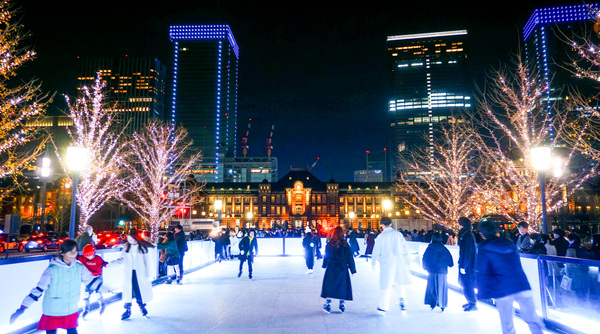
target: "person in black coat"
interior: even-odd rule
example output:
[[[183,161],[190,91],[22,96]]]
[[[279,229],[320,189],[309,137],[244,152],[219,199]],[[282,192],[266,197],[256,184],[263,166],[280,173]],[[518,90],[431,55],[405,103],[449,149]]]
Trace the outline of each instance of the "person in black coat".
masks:
[[[309,232],[308,231],[303,239],[302,244],[305,251],[305,259],[306,265],[308,269],[308,274],[312,274],[313,272],[314,263],[315,259],[315,239],[310,231]]]
[[[554,240],[550,241],[551,245],[555,246],[557,254],[557,256],[566,256],[566,252],[568,247],[569,247],[569,243],[565,238],[565,234],[564,230],[556,228],[553,232],[553,234]]]
[[[373,249],[377,235],[374,230],[371,229],[365,239],[366,244],[365,255],[367,258],[371,256],[373,251]]]
[[[430,306],[432,310],[437,306],[441,308],[442,313],[447,306],[448,300],[448,287],[447,278],[448,268],[454,265],[452,256],[449,251],[442,242],[442,236],[438,231],[432,235],[432,240],[425,252],[422,259],[423,267],[429,274],[428,277],[424,303]]]
[[[239,245],[240,253],[239,257],[240,261],[238,277],[241,277],[243,269],[243,265],[246,260],[248,264],[249,275],[249,279],[252,279],[252,275],[253,269],[252,267],[254,256],[256,256],[258,252],[258,248],[254,230],[250,230],[247,235],[240,241]]]
[[[538,334],[543,334],[543,325],[536,312],[530,285],[524,272],[516,245],[509,239],[496,236],[496,225],[489,221],[480,222],[479,231],[484,239],[479,245],[478,249],[477,266],[478,298],[483,299],[494,299],[499,313],[503,333],[515,333],[513,319],[514,309],[513,305],[515,301],[518,303],[521,317],[529,326],[531,333]]]
[[[317,260],[318,260],[322,259],[321,248],[322,246],[321,237],[319,233],[319,229],[316,229],[313,235],[315,246],[315,251]]]
[[[351,231],[349,237],[349,243],[353,256],[357,256],[360,255],[359,250],[360,252],[360,248],[357,239],[357,234],[355,231]]]
[[[338,226],[332,231],[331,238],[326,246],[325,255],[322,267],[326,269],[323,280],[321,297],[326,299],[326,303],[322,307],[328,314],[331,310],[331,298],[340,299],[339,308],[341,312],[345,312],[345,300],[353,300],[351,282],[349,272],[353,275],[356,273],[356,269],[353,255],[349,245],[345,240],[343,229]]]
[[[188,250],[186,238],[185,233],[181,225],[174,226],[174,238],[177,244],[177,247],[180,255],[178,264],[179,270],[179,275],[177,278],[177,284],[182,284],[182,279],[184,271],[183,270],[183,261],[184,255]]]
[[[475,294],[475,290],[476,277],[475,268],[477,249],[475,238],[472,232],[472,225],[470,220],[466,217],[462,217],[457,221],[461,227],[458,234],[459,258],[458,262],[459,266],[459,282],[463,288],[463,293],[468,303],[463,305],[464,311],[473,311],[477,310],[477,299]]]

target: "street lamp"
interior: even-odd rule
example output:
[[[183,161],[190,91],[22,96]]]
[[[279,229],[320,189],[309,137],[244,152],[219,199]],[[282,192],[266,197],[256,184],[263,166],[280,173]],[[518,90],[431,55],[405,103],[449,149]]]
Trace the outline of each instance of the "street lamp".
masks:
[[[545,183],[546,173],[550,170],[552,163],[551,152],[551,148],[546,146],[539,147],[531,148],[531,157],[534,167],[538,173],[540,185],[540,189],[542,205],[542,232],[545,234],[548,234],[547,217],[546,199],[545,192]],[[562,165],[556,165],[555,173],[559,168],[562,172]],[[555,163],[561,163],[556,161]]]
[[[81,171],[87,168],[88,160],[88,149],[81,147],[72,147],[67,147],[67,165],[69,170],[72,174],[73,185],[72,194],[71,213],[69,229],[69,239],[73,239],[75,235],[76,212],[77,204],[76,200],[77,186],[79,179]]]
[[[221,225],[221,218],[222,202],[223,204],[222,200],[218,199],[215,199],[214,203],[214,207],[218,214],[218,221],[220,227]]]
[[[41,175],[40,175],[43,180],[43,186],[41,192],[41,218],[40,222],[42,225],[42,229],[44,225],[45,206],[46,200],[46,193],[47,181],[50,174],[50,158],[46,157],[43,157],[42,160]]]
[[[387,215],[389,216],[389,214],[388,214],[392,208],[392,205],[391,200],[387,199],[384,199],[383,202],[383,207],[386,214]]]

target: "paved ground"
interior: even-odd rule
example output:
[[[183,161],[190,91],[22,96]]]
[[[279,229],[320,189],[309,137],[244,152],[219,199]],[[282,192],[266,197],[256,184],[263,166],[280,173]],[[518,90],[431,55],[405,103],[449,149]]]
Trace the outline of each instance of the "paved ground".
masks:
[[[500,333],[498,314],[494,308],[483,304],[479,306],[479,312],[463,313],[461,306],[465,301],[462,295],[450,290],[449,307],[442,313],[438,307],[433,312],[423,301],[426,281],[415,277],[414,283],[407,291],[407,311],[401,312],[398,307],[391,309],[385,317],[376,313],[377,289],[377,275],[363,259],[357,259],[357,274],[352,278],[354,301],[348,302],[346,313],[339,312],[335,300],[332,314],[326,314],[321,308],[324,301],[319,296],[324,270],[317,266],[313,275],[308,275],[302,257],[258,257],[255,262],[254,279],[249,281],[246,271],[241,278],[237,277],[239,261],[227,261],[210,266],[185,276],[183,285],[161,285],[154,287],[154,300],[148,303],[149,317],[144,319],[134,304],[132,319],[125,321],[119,320],[123,309],[121,302],[110,304],[101,318],[97,311],[92,311],[85,321],[80,319],[79,333],[270,333],[433,333],[439,334],[450,333]],[[528,329],[524,322],[516,318],[517,333],[529,333]]]

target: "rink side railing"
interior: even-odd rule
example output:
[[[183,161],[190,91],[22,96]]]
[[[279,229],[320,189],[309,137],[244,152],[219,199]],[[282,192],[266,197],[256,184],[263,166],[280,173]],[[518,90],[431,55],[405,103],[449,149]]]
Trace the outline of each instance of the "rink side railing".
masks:
[[[521,262],[531,286],[537,311],[549,329],[570,333],[595,333],[600,326],[600,284],[598,274],[599,261],[560,257],[521,254]],[[0,308],[0,333],[21,333],[34,329],[41,315],[41,301],[33,304],[19,319],[15,324],[9,326],[9,317],[19,306],[23,299],[36,284],[52,255],[44,255],[34,257],[7,259],[0,260],[0,286],[2,293]],[[258,238],[258,256],[303,256],[302,238]],[[214,263],[214,243],[210,241],[188,241],[188,251],[184,258],[185,274]],[[428,243],[408,242],[411,251],[410,268],[414,275],[425,278],[428,274],[423,269],[421,263],[422,256]],[[110,297],[109,301],[120,299],[122,267],[118,266],[104,269],[104,283],[109,289],[117,294]],[[448,276],[449,287],[457,291],[463,291],[458,282],[458,258],[459,250],[457,246],[447,246],[456,264],[449,269]],[[108,263],[119,256],[120,249],[107,249],[97,251]],[[154,284],[158,284],[164,280],[158,277],[158,251],[152,251],[155,277],[151,277]],[[563,276],[572,277],[571,288],[567,290],[561,286]],[[360,253],[363,254],[366,247],[363,239],[359,237]],[[324,253],[326,241],[323,237],[321,252]],[[493,305],[493,301],[481,301],[487,302]]]

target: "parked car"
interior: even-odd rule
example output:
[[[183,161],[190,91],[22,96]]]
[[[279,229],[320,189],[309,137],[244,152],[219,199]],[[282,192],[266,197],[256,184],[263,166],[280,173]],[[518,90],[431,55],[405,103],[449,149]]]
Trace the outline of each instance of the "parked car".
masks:
[[[116,245],[121,244],[125,237],[121,232],[115,232],[106,231],[97,233],[97,241],[96,248],[99,249],[112,248]]]
[[[60,237],[56,232],[49,232],[45,233],[40,233],[30,237],[25,245],[25,251],[28,252],[35,249],[38,249],[44,252],[50,249],[58,249],[63,242],[64,242],[65,238]]]
[[[22,252],[24,249],[24,245],[15,235],[1,234],[0,235],[0,253],[13,249],[19,251],[17,252]]]

